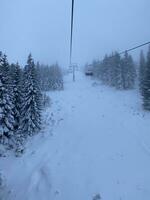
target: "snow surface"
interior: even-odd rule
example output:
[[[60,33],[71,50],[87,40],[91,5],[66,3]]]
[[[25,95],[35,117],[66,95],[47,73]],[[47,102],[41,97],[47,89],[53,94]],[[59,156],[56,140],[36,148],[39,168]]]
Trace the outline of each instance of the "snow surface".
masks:
[[[26,152],[22,157],[16,158],[12,156],[0,159],[0,168],[7,180],[7,186],[12,190],[10,200],[92,200],[94,196],[98,196],[105,200],[150,200],[150,114],[142,111],[141,104],[137,91],[117,91],[111,88],[106,87],[86,77],[81,72],[77,72],[76,83],[73,83],[71,75],[65,76],[65,91],[49,92],[53,105],[45,111],[45,128],[42,133],[35,137],[28,143]]]

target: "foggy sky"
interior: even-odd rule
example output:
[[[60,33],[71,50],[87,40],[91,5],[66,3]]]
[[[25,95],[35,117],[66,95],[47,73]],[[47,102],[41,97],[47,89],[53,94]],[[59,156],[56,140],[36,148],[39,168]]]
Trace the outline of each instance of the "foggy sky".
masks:
[[[0,0],[0,50],[4,52],[8,55],[8,59],[12,62],[18,61],[22,64],[25,64],[27,56],[30,52],[33,54],[34,59],[46,64],[46,63],[50,64],[56,62],[56,61],[62,65],[67,67],[69,60],[69,50],[70,28],[70,14],[71,0]],[[150,0],[75,0],[74,38],[73,45],[74,43],[73,54],[73,62],[78,63],[81,65],[94,59],[101,59],[105,53],[110,53],[114,50],[121,51],[139,44],[150,40]]]

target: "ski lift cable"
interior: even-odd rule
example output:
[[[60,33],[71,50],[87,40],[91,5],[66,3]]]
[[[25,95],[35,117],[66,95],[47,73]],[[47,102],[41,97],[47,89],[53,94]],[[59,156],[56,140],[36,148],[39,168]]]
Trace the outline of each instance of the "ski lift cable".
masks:
[[[73,35],[74,21],[74,0],[72,0],[71,16],[71,28],[70,43],[70,67],[72,64],[72,56],[73,42]],[[126,54],[124,53],[130,52],[137,49],[150,44],[150,40],[149,42],[144,43],[129,49],[123,51],[119,53],[119,55]],[[73,77],[74,75],[74,68],[73,70]],[[113,57],[115,56],[112,56],[109,58]]]
[[[129,49],[123,51],[117,54],[120,55],[121,55],[135,50],[142,47],[150,44],[150,40],[149,42],[144,43]],[[111,58],[115,57],[115,55],[114,55],[110,56],[108,57]]]
[[[121,52],[120,51],[119,55],[125,54],[123,53],[129,52],[142,47],[147,45],[150,44],[150,40],[149,42],[144,43],[134,47]]]

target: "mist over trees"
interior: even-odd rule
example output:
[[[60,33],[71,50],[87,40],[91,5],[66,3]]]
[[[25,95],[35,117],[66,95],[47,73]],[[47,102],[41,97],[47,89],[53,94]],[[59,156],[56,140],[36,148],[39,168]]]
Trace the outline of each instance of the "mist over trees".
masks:
[[[139,79],[140,85],[139,83],[140,87],[140,91],[142,96],[143,104],[143,108],[146,110],[150,111],[150,45],[149,47],[146,58],[145,57],[143,53],[144,52],[141,52],[140,61]]]
[[[141,96],[142,101],[143,109],[146,110],[150,111],[150,45],[146,57],[144,54],[142,50],[140,54],[139,65],[136,65],[131,55],[130,56],[127,52],[122,56],[117,52],[113,53],[110,55],[105,55],[104,59],[101,61],[93,61],[92,65],[90,65],[90,68],[92,68],[94,78],[98,79],[99,80],[104,84],[115,88],[119,90],[127,90],[134,89],[136,84],[134,83],[139,82],[139,89]],[[88,63],[85,67],[85,70],[87,70],[89,66]],[[138,81],[137,79],[138,76]]]
[[[45,91],[55,90],[59,90],[63,89],[63,76],[60,68],[58,64],[50,66],[44,66],[39,64],[35,64],[31,54],[28,56],[27,63],[24,68],[20,67],[18,63],[14,64],[8,64],[7,56],[0,52],[0,145],[5,146],[9,149],[15,149],[16,152],[23,152],[24,144],[27,138],[36,134],[40,131],[42,122],[42,111],[45,105],[45,101],[48,101],[49,97],[45,95]]]
[[[64,89],[63,88],[63,75],[62,70],[57,63],[53,65],[49,66],[50,65],[45,65],[37,63],[36,68],[37,66],[37,70],[39,82],[40,85],[39,85],[42,90],[43,91],[60,90]]]
[[[117,88],[115,89],[126,90],[134,88],[135,85],[136,71],[134,62],[131,56],[126,52],[124,56],[122,58],[119,54],[119,53],[116,52],[109,56],[107,54],[102,61],[94,61],[92,65],[93,67],[94,76],[100,80],[103,82],[101,83]]]

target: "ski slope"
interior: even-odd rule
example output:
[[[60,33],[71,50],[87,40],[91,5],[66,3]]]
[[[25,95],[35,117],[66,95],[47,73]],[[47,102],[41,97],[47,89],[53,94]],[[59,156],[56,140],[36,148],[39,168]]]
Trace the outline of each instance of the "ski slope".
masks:
[[[150,114],[142,111],[141,104],[137,91],[117,91],[111,88],[106,87],[84,76],[81,72],[77,72],[76,77],[76,82],[73,84],[71,75],[65,76],[65,90],[60,92],[49,92],[53,105],[45,111],[45,122],[46,126],[40,135],[35,137],[28,143],[26,152],[21,158],[14,158],[12,155],[7,158],[1,158],[0,163],[0,168],[7,179],[7,184],[11,191],[9,199],[14,200],[93,200],[94,195],[99,194],[102,200],[150,200]]]

